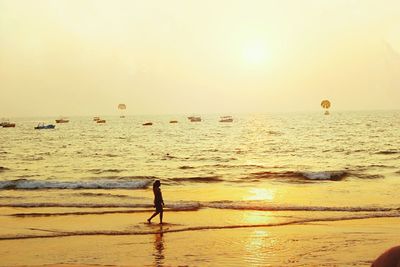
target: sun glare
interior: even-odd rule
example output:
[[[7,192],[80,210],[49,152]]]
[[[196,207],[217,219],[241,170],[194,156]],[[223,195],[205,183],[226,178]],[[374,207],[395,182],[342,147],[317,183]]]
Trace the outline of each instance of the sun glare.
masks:
[[[249,190],[249,195],[245,197],[244,196],[244,200],[273,200],[275,195],[273,191],[268,189],[260,188],[253,188]]]
[[[268,50],[267,46],[265,44],[261,43],[252,43],[244,47],[243,52],[243,57],[246,62],[250,64],[261,64],[267,61],[268,57],[269,57]]]

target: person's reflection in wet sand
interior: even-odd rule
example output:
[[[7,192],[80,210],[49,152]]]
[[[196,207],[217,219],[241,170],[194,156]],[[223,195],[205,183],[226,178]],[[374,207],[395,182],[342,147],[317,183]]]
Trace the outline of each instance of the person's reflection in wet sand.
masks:
[[[165,259],[164,253],[164,249],[163,230],[162,225],[160,225],[159,231],[155,234],[154,245],[154,253],[153,253],[155,261],[155,266],[159,267],[163,266],[164,262],[164,257]]]

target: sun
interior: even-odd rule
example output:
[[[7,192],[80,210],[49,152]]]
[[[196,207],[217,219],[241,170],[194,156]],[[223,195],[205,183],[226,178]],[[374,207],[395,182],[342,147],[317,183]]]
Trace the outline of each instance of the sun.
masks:
[[[243,51],[243,58],[246,63],[254,65],[257,64],[261,64],[265,63],[268,59],[269,57],[269,53],[268,48],[266,44],[261,42],[252,42],[254,43],[247,44],[244,46]]]

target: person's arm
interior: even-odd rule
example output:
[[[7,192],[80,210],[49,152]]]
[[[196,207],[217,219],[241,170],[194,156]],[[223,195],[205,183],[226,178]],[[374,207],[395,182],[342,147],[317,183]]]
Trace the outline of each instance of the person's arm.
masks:
[[[160,196],[163,207],[165,205],[163,199],[162,194],[160,189]]]

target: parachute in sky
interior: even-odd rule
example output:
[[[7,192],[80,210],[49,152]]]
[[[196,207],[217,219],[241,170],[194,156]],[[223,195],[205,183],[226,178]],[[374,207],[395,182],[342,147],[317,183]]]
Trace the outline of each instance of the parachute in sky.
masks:
[[[325,115],[329,115],[329,109],[331,106],[331,104],[329,100],[322,100],[321,105],[322,108],[325,109]]]
[[[121,118],[125,118],[125,114],[126,106],[125,104],[120,104],[118,105],[118,109],[119,109],[121,114],[120,117]]]

